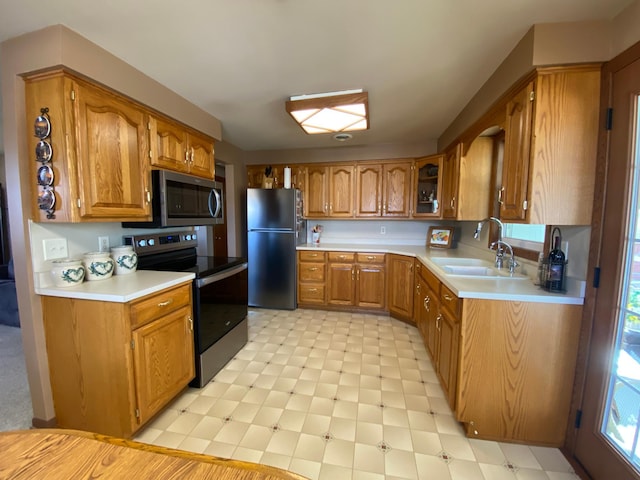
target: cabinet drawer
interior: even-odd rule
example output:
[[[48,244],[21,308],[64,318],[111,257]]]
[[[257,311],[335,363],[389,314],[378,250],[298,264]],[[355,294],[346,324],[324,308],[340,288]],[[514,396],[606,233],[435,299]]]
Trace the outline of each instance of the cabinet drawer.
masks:
[[[459,315],[459,310],[461,303],[460,299],[447,287],[443,283],[441,286],[440,297],[441,305],[445,306],[453,315],[457,322]]]
[[[329,262],[354,262],[355,256],[355,252],[329,252],[328,255]]]
[[[308,261],[323,262],[325,258],[325,251],[308,251],[302,250],[298,252],[300,261]]]
[[[321,283],[325,281],[325,264],[321,263],[301,262],[299,265],[299,281],[302,282],[321,282]]]
[[[189,283],[145,298],[132,304],[130,312],[131,323],[131,327],[135,328],[161,317],[177,309],[186,305],[190,305],[191,299],[191,283]]]
[[[424,265],[420,265],[420,275],[423,279],[436,294],[440,292],[439,288],[440,282],[438,278]]]
[[[356,253],[357,262],[360,263],[383,264],[385,261],[385,255],[380,253]]]
[[[301,304],[325,304],[325,285],[299,285],[299,295],[298,302]]]

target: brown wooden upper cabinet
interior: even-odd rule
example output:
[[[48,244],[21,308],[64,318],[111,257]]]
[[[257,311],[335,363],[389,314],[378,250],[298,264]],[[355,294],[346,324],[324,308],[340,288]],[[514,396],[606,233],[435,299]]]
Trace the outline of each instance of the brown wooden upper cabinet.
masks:
[[[522,221],[534,224],[585,225],[591,224],[591,217],[594,189],[600,90],[600,65],[584,65],[572,67],[554,67],[537,69],[526,81],[506,102],[505,142],[501,185],[498,191],[501,219],[508,221]]]
[[[392,161],[381,163],[358,163],[356,167],[356,217],[382,217],[409,218],[411,211],[411,179],[413,160],[407,160],[398,162]]]
[[[39,186],[35,183],[42,163],[30,160],[33,183],[32,195],[33,217],[36,221],[80,222],[90,221],[151,220],[148,161],[149,139],[147,127],[149,116],[144,108],[117,94],[59,70],[35,75],[26,79],[26,108],[29,149],[33,152],[40,140],[32,135],[35,121],[43,108],[47,108],[51,124],[50,136],[45,139],[52,147],[51,164],[54,174],[52,188]],[[47,189],[55,192],[54,218],[47,218],[46,212],[38,207],[38,199]]]
[[[466,151],[463,143],[458,143],[448,150],[444,156],[442,197],[443,201],[443,218],[455,220],[481,220],[489,216],[491,177],[494,146],[493,138],[480,136],[471,142]]]
[[[214,146],[213,140],[191,129],[172,121],[158,117],[152,117],[149,124],[151,141],[151,166],[189,174],[208,179],[213,179],[215,175]]]
[[[305,216],[313,218],[331,217],[338,218],[353,218],[354,186],[354,168],[352,164],[344,165],[336,164],[331,166],[323,165],[308,165],[306,169],[304,199]]]
[[[413,191],[413,217],[427,217],[440,218],[442,209],[441,199],[442,191],[442,186],[441,177],[444,155],[433,155],[426,157],[416,159],[414,171]]]

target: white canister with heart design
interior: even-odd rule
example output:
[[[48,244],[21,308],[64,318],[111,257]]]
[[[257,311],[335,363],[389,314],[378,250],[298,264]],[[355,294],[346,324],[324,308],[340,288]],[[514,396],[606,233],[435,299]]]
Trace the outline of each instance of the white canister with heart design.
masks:
[[[110,257],[109,252],[89,252],[84,254],[83,264],[84,264],[86,271],[85,275],[88,280],[101,280],[110,278],[113,274],[114,268],[114,260]]]
[[[69,287],[82,283],[85,276],[85,269],[80,259],[64,258],[66,259],[53,260],[52,263],[51,275],[55,286],[60,287]]]
[[[115,275],[121,275],[130,274],[136,272],[138,261],[138,256],[134,251],[132,246],[126,245],[111,248],[111,257],[115,264]]]

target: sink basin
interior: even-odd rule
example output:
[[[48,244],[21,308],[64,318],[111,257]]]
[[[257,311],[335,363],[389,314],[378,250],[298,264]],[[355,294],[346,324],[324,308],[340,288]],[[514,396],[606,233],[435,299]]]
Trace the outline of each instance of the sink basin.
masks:
[[[494,269],[484,266],[467,266],[449,265],[445,265],[441,268],[448,274],[456,275],[475,276],[494,276],[498,273]]]
[[[439,266],[476,266],[491,267],[492,263],[486,260],[474,258],[462,258],[432,257],[430,260],[434,263]]]
[[[437,258],[431,258],[431,261],[444,271],[447,275],[454,276],[479,278],[490,279],[527,279],[527,276],[519,273],[510,274],[507,268],[502,269],[498,269],[494,267],[493,263],[483,259],[467,258]]]

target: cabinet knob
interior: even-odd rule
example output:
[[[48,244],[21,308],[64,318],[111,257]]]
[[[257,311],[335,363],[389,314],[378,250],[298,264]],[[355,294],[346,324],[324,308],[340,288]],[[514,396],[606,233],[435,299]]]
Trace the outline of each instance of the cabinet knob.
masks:
[[[438,314],[437,318],[436,316],[436,328],[439,332],[441,329],[440,327],[442,319],[442,315],[441,314]]]

